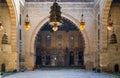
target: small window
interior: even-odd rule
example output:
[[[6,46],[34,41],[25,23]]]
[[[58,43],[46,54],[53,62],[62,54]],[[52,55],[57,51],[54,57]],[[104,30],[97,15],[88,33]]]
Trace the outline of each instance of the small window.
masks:
[[[98,14],[98,26],[100,26],[100,14]]]
[[[22,38],[22,34],[21,36],[22,33],[20,28],[19,33],[19,38],[21,41]]]
[[[98,29],[98,41],[100,41],[100,29]]]
[[[19,23],[21,27],[22,23],[22,21],[21,18],[22,20],[21,15],[20,13],[20,18]]]
[[[70,46],[73,47],[74,45],[74,36],[70,36]]]
[[[46,46],[49,47],[50,47],[51,43],[51,37],[52,36],[48,35],[46,37]]]

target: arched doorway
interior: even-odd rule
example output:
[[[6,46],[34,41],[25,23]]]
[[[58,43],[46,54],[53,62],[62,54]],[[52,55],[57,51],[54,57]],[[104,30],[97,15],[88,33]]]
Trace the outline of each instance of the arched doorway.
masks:
[[[69,65],[72,66],[74,65],[74,54],[71,50],[69,57]]]
[[[1,72],[6,72],[6,65],[3,63],[1,66]]]
[[[114,70],[115,72],[119,72],[119,65],[117,64],[114,65]]]
[[[32,32],[28,32],[32,34],[29,36],[28,45],[29,49],[27,50],[28,54],[28,56],[26,58],[26,68],[28,69],[32,69],[35,65],[36,57],[35,59],[36,55],[35,51],[36,53],[35,49],[36,50],[35,46],[36,48],[35,43],[37,35],[42,27],[46,24],[49,19],[49,16],[47,16],[42,20],[40,20],[38,24],[37,24]],[[79,31],[83,37],[84,39],[84,41],[83,41],[85,45],[84,48],[84,54],[86,54],[90,52],[91,52],[89,41],[88,36],[86,30],[82,31],[79,30]],[[79,20],[78,20],[72,16],[68,14],[63,12],[62,15],[64,17],[68,19],[73,22],[74,26],[77,26],[75,27],[79,28]],[[87,61],[87,57],[85,56],[84,56],[84,63],[85,65]],[[67,62],[66,62],[67,64],[69,63]]]
[[[78,54],[78,64],[81,66],[83,66],[84,62],[84,52],[83,51],[79,51]]]
[[[69,20],[63,17],[63,25],[59,27],[58,31],[54,32],[51,27],[48,23],[48,22],[43,25],[42,27],[39,31],[36,37],[35,44],[36,48],[35,46],[35,52],[36,50],[35,55],[36,53],[35,58],[36,58],[35,62],[35,65],[44,66],[80,66],[80,62],[82,62],[81,65],[83,65],[84,61],[85,60],[79,61],[77,60],[79,60],[78,55],[80,50],[84,51],[84,41],[83,37],[81,33],[75,24],[73,23]],[[85,55],[81,56],[84,57],[84,56]]]

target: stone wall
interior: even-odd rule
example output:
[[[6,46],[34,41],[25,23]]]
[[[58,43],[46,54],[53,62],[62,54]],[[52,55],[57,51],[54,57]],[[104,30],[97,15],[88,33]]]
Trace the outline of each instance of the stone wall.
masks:
[[[114,67],[116,63],[117,64],[119,65],[120,62],[118,60],[120,59],[119,56],[119,49],[118,49],[120,45],[119,44],[119,24],[120,26],[119,17],[120,17],[119,12],[120,14],[119,7],[119,3],[112,3],[112,6],[111,3],[112,1],[111,0],[101,1],[103,0],[99,1],[98,2],[95,7],[96,18],[97,20],[96,24],[97,26],[96,28],[97,30],[100,29],[100,42],[99,40],[97,44],[99,47],[99,49],[97,49],[97,53],[100,57],[97,56],[96,59],[97,59],[97,63],[96,61],[97,65],[99,65],[99,63],[102,70],[103,71],[114,71]],[[114,24],[113,24],[115,31],[116,36],[117,34],[117,39],[118,43],[116,44],[109,44],[110,40],[110,37],[112,33],[112,31],[107,31],[107,27],[108,25],[107,23],[109,14],[111,14],[112,18]],[[99,19],[100,26],[98,23],[98,14],[100,14],[100,21]],[[98,33],[98,31],[95,32]],[[96,36],[98,36],[97,34]]]
[[[0,6],[0,19],[2,22],[2,24],[4,28],[1,32],[0,30],[0,72],[1,70],[1,65],[4,63],[6,66],[6,71],[11,71],[18,68],[17,66],[18,62],[17,58],[18,56],[17,57],[17,52],[13,52],[12,48],[13,48],[11,44],[12,43],[11,40],[11,26],[12,26],[11,22],[11,18],[9,9],[7,3],[4,3],[0,4],[1,5],[3,6]],[[5,32],[7,33],[8,37],[8,44],[2,44],[1,42],[3,35]]]
[[[119,8],[120,4],[117,3],[113,4],[112,4],[110,13],[111,13],[113,21],[114,24],[113,24],[115,31],[116,36],[117,34],[117,39],[118,43],[114,45],[108,44],[109,40],[110,42],[110,37],[112,33],[112,31],[109,31],[109,34],[107,34],[107,19],[110,7],[109,7],[111,3],[112,0],[101,0],[96,2],[96,5],[94,5],[94,2],[82,3],[78,2],[77,4],[76,1],[73,5],[73,3],[66,2],[68,3],[63,3],[61,2],[59,3],[62,8],[62,16],[67,18],[73,22],[73,23],[79,27],[79,22],[81,18],[81,15],[83,12],[86,25],[86,27],[84,31],[81,31],[84,38],[85,44],[85,52],[84,56],[86,57],[85,60],[85,64],[88,69],[98,66],[99,62],[102,69],[102,70],[113,71],[114,71],[114,65],[117,64],[120,66],[120,61],[119,63],[120,58],[119,57],[120,51],[119,49],[120,45],[119,41],[120,41],[119,35],[120,31],[119,32],[120,24],[120,20],[119,22],[120,16],[120,12]],[[2,5],[0,8],[0,20],[2,20],[3,25],[8,35],[8,40],[9,44],[5,45],[2,45],[0,39],[0,65],[4,62],[6,65],[6,69],[9,70],[18,69],[19,62],[18,60],[18,56],[19,48],[16,48],[20,45],[18,41],[17,43],[17,39],[19,35],[19,33],[17,33],[17,28],[16,28],[19,24],[18,25],[19,19],[19,15],[21,12],[22,16],[22,25],[18,28],[22,29],[22,41],[19,42],[22,42],[22,55],[27,58],[25,60],[26,68],[31,69],[34,65],[34,44],[36,35],[41,27],[48,21],[49,12],[50,10],[50,6],[53,4],[50,2],[40,3],[32,2],[26,4],[28,5],[24,7],[24,0],[19,1],[21,2],[14,0],[7,0],[8,8],[6,4],[2,4]],[[30,30],[26,31],[24,29],[24,18],[26,13],[28,13],[30,17],[30,23],[31,27]],[[102,30],[100,32],[100,42],[98,39],[98,29]],[[1,40],[4,32],[5,31],[1,31],[0,34],[0,38]],[[100,15],[100,28],[99,28],[98,21],[99,23],[98,17],[99,13]],[[26,10],[25,12],[25,8],[27,8]],[[109,37],[107,40],[107,36]],[[22,10],[21,8],[22,6]]]
[[[69,30],[68,32],[64,31],[60,31],[60,30],[55,32],[45,31],[41,31],[37,37],[39,37],[41,38],[37,40],[35,45],[36,45],[35,49],[36,49],[35,53],[36,57],[34,58],[38,58],[36,60],[39,64],[38,60],[42,60],[41,61],[40,67],[41,65],[43,66],[80,66],[82,67],[84,63],[84,58],[87,58],[85,57],[84,56],[84,41],[82,37],[82,36],[78,30],[72,30],[74,31]],[[73,64],[70,64],[70,55],[73,56]],[[50,39],[49,43],[50,44],[46,43],[48,38],[49,40]],[[46,62],[48,61],[51,62],[47,65]],[[48,59],[45,57],[49,56],[50,58]],[[71,36],[73,41],[73,42],[71,40]],[[72,54],[72,55],[70,54],[71,52]],[[73,43],[74,44],[70,44],[72,43]],[[53,59],[56,58],[55,60]],[[55,62],[56,60],[56,64]]]
[[[120,68],[120,60],[119,62],[120,58],[119,56],[120,54],[120,48],[119,50],[120,44],[120,37],[119,39],[120,35],[119,33],[120,33],[119,29],[120,31],[120,20],[119,22],[120,18],[120,9],[119,11],[120,7],[120,3],[112,3],[110,11],[109,15],[110,14],[111,14],[111,18],[113,21],[113,25],[115,33],[117,37],[117,42],[119,43],[115,44],[109,44],[110,40],[111,40],[111,36],[113,32],[112,33],[113,29],[112,31],[108,31],[107,35],[108,35],[107,43],[108,41],[107,46],[108,44],[107,49],[107,51],[102,53],[101,54],[101,67],[103,64],[103,71],[105,69],[107,71],[115,71],[114,68],[115,64],[118,64]],[[120,69],[119,70],[120,72]]]

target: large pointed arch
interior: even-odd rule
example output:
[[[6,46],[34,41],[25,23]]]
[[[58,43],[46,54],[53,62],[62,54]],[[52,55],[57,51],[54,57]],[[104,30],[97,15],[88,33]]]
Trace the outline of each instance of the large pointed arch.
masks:
[[[30,51],[30,56],[32,57],[26,58],[30,60],[27,60],[27,64],[28,62],[27,67],[28,69],[32,68],[34,65],[34,52],[35,50],[34,45],[36,36],[38,32],[44,24],[48,21],[49,17],[48,16],[41,21],[39,23],[34,30],[30,39],[31,39],[30,42],[31,40],[30,44],[30,48],[29,46],[31,53]],[[79,31],[82,33],[85,43],[85,49],[84,50],[85,54],[86,54],[90,52],[90,47],[88,37],[86,31],[85,30],[83,31]],[[79,20],[78,20],[74,18],[68,14],[64,13],[62,13],[62,16],[70,20],[71,21],[79,28]],[[86,63],[86,60],[85,61]]]
[[[108,58],[105,56],[108,56],[107,51],[108,44],[107,37],[107,33],[108,35],[107,30],[107,23],[110,9],[112,1],[113,0],[105,0],[104,3],[104,5],[102,11],[102,13],[101,17],[102,15],[101,22],[101,46],[100,44],[101,48],[100,61],[100,66],[103,71],[106,71],[108,67],[108,61],[105,61],[103,60]]]

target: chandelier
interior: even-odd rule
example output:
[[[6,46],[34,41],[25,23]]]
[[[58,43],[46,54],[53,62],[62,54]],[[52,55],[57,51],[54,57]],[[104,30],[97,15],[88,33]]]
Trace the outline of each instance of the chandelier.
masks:
[[[84,30],[85,28],[85,23],[83,17],[83,13],[81,16],[80,26],[80,30]]]
[[[61,8],[56,1],[58,0],[55,0],[52,6],[51,5],[51,9],[49,19],[49,23],[52,27],[53,31],[57,31],[58,30],[58,26],[61,26],[62,25],[62,21],[61,10],[60,12]]]
[[[4,32],[2,39],[2,44],[8,44],[8,36],[6,32]]]
[[[58,27],[56,23],[52,26],[52,30],[55,31],[59,30],[58,29]]]

